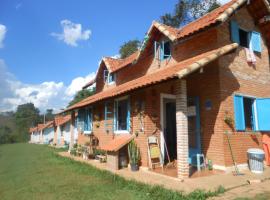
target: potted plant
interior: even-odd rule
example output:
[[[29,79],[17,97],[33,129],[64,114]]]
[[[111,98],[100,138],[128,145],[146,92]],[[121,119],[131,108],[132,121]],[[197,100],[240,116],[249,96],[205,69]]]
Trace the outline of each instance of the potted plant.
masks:
[[[136,144],[134,140],[132,140],[128,145],[128,150],[129,160],[132,172],[133,171],[138,171],[139,169],[140,153],[139,149]]]

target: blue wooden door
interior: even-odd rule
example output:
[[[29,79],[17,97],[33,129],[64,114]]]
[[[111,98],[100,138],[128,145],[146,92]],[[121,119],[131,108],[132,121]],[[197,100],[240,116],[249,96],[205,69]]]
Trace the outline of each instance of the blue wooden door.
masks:
[[[201,146],[200,121],[200,117],[199,98],[197,97],[193,97],[188,99],[188,121],[189,147],[189,164],[196,164],[196,155],[201,153]]]

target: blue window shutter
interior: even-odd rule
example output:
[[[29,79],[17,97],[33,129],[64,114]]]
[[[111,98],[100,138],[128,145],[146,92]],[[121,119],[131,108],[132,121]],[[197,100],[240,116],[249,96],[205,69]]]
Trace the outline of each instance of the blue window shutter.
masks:
[[[250,38],[250,44],[253,50],[254,51],[258,52],[262,52],[261,41],[261,34],[258,32],[253,31],[249,34],[251,35]]]
[[[239,32],[239,27],[236,21],[232,21],[230,22],[231,34],[231,39],[234,43],[238,43],[239,45],[240,41]]]
[[[119,129],[117,127],[117,101],[115,101],[114,104],[114,115],[113,124],[114,130],[115,130]]]
[[[130,131],[130,98],[128,98],[127,107],[127,130]]]
[[[241,131],[245,130],[245,121],[244,112],[243,97],[241,96],[234,96],[234,106],[235,122],[235,127],[237,131]]]
[[[87,131],[88,129],[88,125],[87,127],[88,123],[88,117],[87,119],[88,114],[88,110],[86,109],[85,108],[84,119],[84,131]]]
[[[256,99],[257,116],[258,124],[258,130],[261,131],[270,131],[270,100],[269,98],[267,99]]]

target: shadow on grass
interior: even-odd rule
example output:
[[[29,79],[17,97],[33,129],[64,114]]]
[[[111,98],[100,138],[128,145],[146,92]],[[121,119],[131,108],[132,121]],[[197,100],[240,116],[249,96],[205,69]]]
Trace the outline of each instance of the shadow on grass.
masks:
[[[70,158],[63,157],[54,152],[54,156],[55,162],[62,162],[62,164],[68,165],[78,173],[83,174],[87,174],[95,177],[101,179],[105,180],[115,185],[120,188],[135,191],[143,199],[163,199],[170,200],[168,199],[175,200],[203,200],[212,197],[216,196],[225,192],[224,188],[220,186],[214,191],[196,190],[188,194],[181,192],[166,189],[162,186],[154,185],[154,186],[138,182],[134,180],[127,180],[120,176],[108,171],[99,169],[93,166],[73,160]]]

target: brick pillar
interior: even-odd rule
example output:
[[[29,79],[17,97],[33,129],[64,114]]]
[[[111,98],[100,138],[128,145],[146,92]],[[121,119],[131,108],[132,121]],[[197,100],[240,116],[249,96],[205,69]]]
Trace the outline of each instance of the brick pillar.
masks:
[[[187,93],[186,80],[180,80],[180,79],[176,81],[176,114],[177,136],[177,160],[178,178],[185,178],[189,177],[189,169],[188,156],[189,152],[188,145],[188,128],[187,107]]]
[[[73,149],[74,143],[74,138],[75,124],[75,111],[73,111],[71,112],[71,116],[70,131],[70,138],[71,136],[69,149],[70,151],[72,147]]]
[[[40,133],[40,141],[38,142],[43,143],[43,130],[41,130]]]

